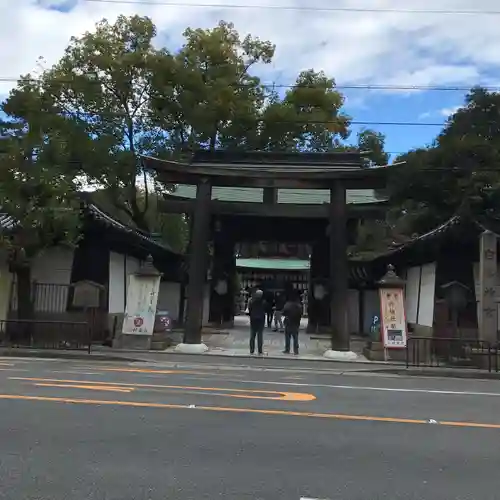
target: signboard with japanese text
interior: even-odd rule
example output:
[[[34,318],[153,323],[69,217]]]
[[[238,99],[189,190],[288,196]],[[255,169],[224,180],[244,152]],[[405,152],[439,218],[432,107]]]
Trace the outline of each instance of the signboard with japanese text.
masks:
[[[383,343],[385,348],[406,348],[407,342],[407,332],[406,317],[404,307],[403,288],[382,288],[379,290],[381,311],[381,330]]]
[[[156,310],[159,292],[160,282],[160,276],[156,277],[135,275],[130,275],[127,297],[126,308],[123,324],[122,333],[133,335],[152,335],[154,329]]]

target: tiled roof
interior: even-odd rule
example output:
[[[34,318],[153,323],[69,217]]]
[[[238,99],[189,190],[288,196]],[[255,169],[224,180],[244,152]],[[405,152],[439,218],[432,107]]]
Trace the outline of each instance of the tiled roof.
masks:
[[[170,246],[156,240],[149,235],[139,230],[126,225],[120,222],[103,211],[94,204],[88,204],[86,207],[88,213],[93,219],[125,234],[129,234],[138,241],[159,249],[173,253],[177,253]]]
[[[156,240],[150,235],[144,233],[136,229],[126,225],[120,222],[103,211],[93,203],[89,203],[85,205],[85,211],[93,220],[106,226],[131,236],[138,244],[144,244],[148,247],[177,254],[170,246]],[[0,231],[11,230],[17,225],[17,221],[12,216],[0,212]]]
[[[329,203],[330,199],[330,190],[285,189],[278,189],[278,203],[303,204],[316,204]],[[212,192],[212,199],[221,201],[254,202],[259,203],[263,201],[263,188],[221,187],[214,186]],[[374,190],[347,190],[347,203],[354,204],[374,203],[384,201],[383,199],[377,197]],[[191,185],[179,184],[172,195],[184,198],[194,198],[196,195],[196,186]]]
[[[454,215],[448,220],[429,232],[423,234],[415,237],[401,244],[394,246],[379,256],[374,260],[395,256],[399,254],[405,254],[405,252],[414,249],[421,250],[433,242],[439,242],[446,236],[459,238],[459,241],[464,243],[471,238],[476,238],[482,231],[489,230],[493,232],[500,238],[500,219],[489,216],[474,218],[470,216]]]

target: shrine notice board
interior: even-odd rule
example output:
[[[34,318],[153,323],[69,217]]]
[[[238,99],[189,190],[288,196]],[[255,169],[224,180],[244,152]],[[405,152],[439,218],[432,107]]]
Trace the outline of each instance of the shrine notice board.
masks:
[[[384,348],[406,348],[407,344],[407,331],[406,318],[404,306],[404,297],[402,288],[381,288],[379,291],[381,311],[381,331]]]

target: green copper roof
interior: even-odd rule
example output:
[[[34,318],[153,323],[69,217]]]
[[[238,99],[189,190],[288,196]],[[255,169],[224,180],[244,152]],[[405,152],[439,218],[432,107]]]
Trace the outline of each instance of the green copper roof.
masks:
[[[303,204],[318,204],[327,203],[331,200],[329,190],[288,189],[278,189],[278,203]],[[254,202],[259,203],[263,201],[263,188],[225,187],[214,187],[212,191],[212,199],[222,201],[247,202]],[[376,197],[374,190],[366,189],[368,190],[347,190],[347,202],[351,204],[361,204],[379,202],[384,200]],[[176,191],[171,194],[185,198],[194,198],[196,194],[196,186],[192,185],[181,185],[177,186]]]
[[[236,266],[239,268],[246,268],[272,270],[304,271],[308,271],[310,267],[309,260],[297,259],[262,258],[240,258],[236,260]]]

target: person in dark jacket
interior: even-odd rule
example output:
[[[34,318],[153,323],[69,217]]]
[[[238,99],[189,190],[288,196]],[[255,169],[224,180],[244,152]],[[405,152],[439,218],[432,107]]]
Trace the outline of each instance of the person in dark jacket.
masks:
[[[284,353],[289,355],[291,341],[293,338],[293,348],[295,356],[299,354],[299,345],[298,338],[301,318],[302,316],[302,306],[299,295],[294,293],[285,304],[283,310],[283,314],[285,318],[285,348]]]
[[[264,299],[262,290],[256,290],[255,294],[250,300],[248,308],[250,320],[250,354],[254,354],[255,348],[255,340],[257,336],[257,339],[258,354],[263,354],[263,332],[265,324],[267,304]]]

